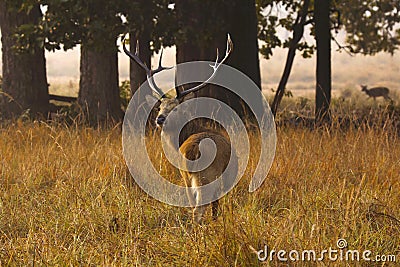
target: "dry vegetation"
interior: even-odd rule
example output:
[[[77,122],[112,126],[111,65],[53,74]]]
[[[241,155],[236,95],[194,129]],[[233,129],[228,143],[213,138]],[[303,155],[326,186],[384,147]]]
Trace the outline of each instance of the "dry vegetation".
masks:
[[[134,266],[256,266],[261,265],[255,252],[267,245],[271,249],[299,250],[336,248],[336,242],[340,237],[347,240],[349,249],[371,250],[373,255],[397,255],[397,265],[400,261],[400,137],[393,118],[382,116],[386,123],[384,127],[349,127],[345,130],[337,128],[312,130],[300,127],[281,126],[278,130],[278,142],[274,164],[264,184],[257,192],[251,194],[246,191],[250,180],[248,171],[236,188],[221,200],[222,207],[221,216],[214,222],[207,213],[205,225],[193,227],[187,219],[188,209],[172,207],[150,198],[134,184],[126,170],[122,153],[120,128],[105,130],[36,122],[20,122],[0,128],[0,149],[1,153],[0,184],[0,265],[46,265],[75,266],[79,265]],[[290,262],[291,266],[340,265],[326,260],[322,263],[310,262]],[[348,266],[371,266],[371,263],[347,262]],[[379,112],[379,103],[370,109]],[[279,265],[276,258],[270,265]],[[384,266],[396,266],[393,262]]]

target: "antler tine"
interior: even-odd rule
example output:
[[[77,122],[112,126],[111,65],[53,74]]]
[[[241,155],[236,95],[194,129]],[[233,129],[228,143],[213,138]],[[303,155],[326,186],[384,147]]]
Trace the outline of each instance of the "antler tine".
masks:
[[[226,56],[230,54],[232,52],[233,48],[233,43],[231,39],[230,35],[228,32],[227,39],[227,43],[226,52]]]
[[[201,84],[190,89],[184,91],[177,94],[177,98],[179,98],[183,97],[192,92],[198,91],[199,90],[208,84],[215,76],[220,66],[226,61],[233,49],[233,43],[231,39],[229,34],[228,33],[227,40],[227,45],[225,55],[225,57],[219,63],[219,51],[217,48],[217,55],[215,63],[209,66],[213,68],[213,72],[212,74],[206,81]]]
[[[216,52],[217,54],[215,63],[214,64],[210,64],[210,67],[212,67],[214,71],[218,68],[219,54],[219,50],[217,47]]]
[[[174,68],[172,67],[163,67],[162,65],[163,49],[162,47],[160,54],[159,64],[157,69],[156,70],[152,70],[152,75],[153,75],[164,70],[168,70]]]
[[[149,73],[150,71],[150,70],[146,65],[146,64],[141,61],[138,55],[139,49],[138,50],[139,45],[137,45],[135,54],[132,54],[126,47],[126,40],[124,36],[122,41],[123,45],[123,49],[125,53],[126,54],[132,59],[136,62],[144,69],[145,69],[146,73]]]
[[[139,41],[137,41],[135,52],[135,54],[133,54],[126,48],[125,35],[122,39],[123,47],[124,52],[132,59],[142,67],[146,72],[147,80],[151,89],[160,96],[164,98],[164,93],[156,84],[153,77],[154,74],[160,72],[165,69],[169,69],[161,67],[160,69],[161,64],[161,60],[162,56],[160,58],[159,68],[157,70],[153,71],[149,68],[147,66],[140,58],[139,55]]]
[[[217,55],[216,57],[216,61],[214,65],[215,66],[217,66],[219,59],[219,50],[217,47],[216,51]]]

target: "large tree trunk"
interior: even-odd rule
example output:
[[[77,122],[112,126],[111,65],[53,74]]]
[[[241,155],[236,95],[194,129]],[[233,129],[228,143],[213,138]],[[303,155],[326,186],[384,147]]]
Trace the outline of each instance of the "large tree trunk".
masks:
[[[130,34],[130,49],[133,53],[136,46],[137,42],[139,43],[139,48],[140,58],[147,66],[151,67],[151,61],[150,38],[150,31],[144,31],[141,33],[137,33],[133,31]],[[130,84],[132,96],[135,94],[140,87],[147,79],[145,70],[137,64],[134,60],[130,60]],[[145,103],[145,95],[151,94],[151,90],[143,90],[141,95],[139,97],[140,102]]]
[[[146,96],[153,94],[149,86],[143,86],[139,93],[138,90],[142,84],[146,82],[147,79],[146,72],[140,65],[133,60],[130,60],[130,82],[131,94],[132,96],[131,101],[136,98],[137,102],[133,104],[135,108],[136,107],[141,107],[143,108],[142,104],[146,102]],[[150,31],[146,30],[140,33],[133,31],[130,32],[130,49],[133,54],[136,47],[138,41],[139,44],[139,56],[142,61],[151,69],[151,57],[152,53],[150,49]],[[147,125],[150,128],[155,129],[156,127],[155,121],[157,116],[157,112],[156,109],[153,109],[149,117]],[[138,92],[138,97],[132,98]]]
[[[315,29],[317,49],[317,64],[316,75],[317,79],[316,84],[316,111],[315,118],[317,124],[324,122],[330,121],[330,112],[329,108],[331,99],[331,42],[330,19],[330,0],[314,0],[314,11]]]
[[[207,29],[210,20],[217,20],[211,13],[216,4],[216,2],[193,0],[176,0],[176,7],[178,19],[178,23],[186,29],[177,37],[176,52],[176,64],[193,61],[214,61],[216,57],[216,48],[221,49],[221,54],[224,53],[226,39],[227,31],[227,24],[223,25],[220,25],[220,21],[226,21],[226,16],[227,10],[221,10],[219,21],[214,22],[219,26],[212,29]],[[186,75],[178,68],[177,75],[177,79],[180,80],[180,76]],[[209,73],[209,68],[202,70],[198,70],[204,73]],[[210,91],[208,87],[201,90],[203,91]],[[206,42],[204,37],[208,33],[208,39]],[[231,58],[227,60],[230,62]]]
[[[257,20],[254,0],[235,0],[230,2],[220,1],[176,0],[176,7],[179,23],[187,29],[183,36],[178,36],[177,47],[177,54],[176,58],[177,64],[189,61],[196,61],[201,60],[210,61],[214,61],[216,57],[216,49],[218,47],[222,58],[225,52],[227,33],[230,33],[234,44],[234,50],[230,56],[226,63],[246,74],[260,87],[260,74],[258,53],[257,30]],[[221,100],[230,106],[241,116],[249,115],[250,113],[241,100],[237,95],[226,89],[213,86],[208,86],[197,93],[198,96],[211,97]],[[177,79],[186,74],[177,68]],[[199,72],[210,73],[209,69],[199,70]]]
[[[230,64],[251,78],[256,85],[261,89],[260,65],[259,62],[258,35],[258,22],[257,18],[255,0],[236,0],[234,5],[233,16],[230,18],[232,22],[229,31],[234,39],[235,45],[234,53],[232,53]]]
[[[13,48],[15,42],[13,35],[16,28],[24,24],[36,24],[42,15],[39,6],[35,6],[28,14],[23,11],[19,12],[8,9],[4,1],[0,1],[0,22],[2,37],[2,50],[3,80],[2,91],[0,94],[0,112],[2,117],[7,118],[12,118],[20,115],[29,110],[29,114],[34,117],[46,115],[49,109],[49,99],[44,50],[39,44],[32,44],[33,48],[28,52],[17,54]]]
[[[111,41],[108,47],[113,47],[114,49],[100,51],[96,49],[89,47],[84,44],[81,47],[80,76],[80,87],[78,101],[90,125],[94,125],[103,124],[109,121],[117,122],[122,119],[121,103],[119,93],[118,62],[115,40]]]

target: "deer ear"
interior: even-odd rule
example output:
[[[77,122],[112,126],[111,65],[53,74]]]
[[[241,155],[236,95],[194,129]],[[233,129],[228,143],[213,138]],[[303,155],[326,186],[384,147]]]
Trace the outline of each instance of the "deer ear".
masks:
[[[152,95],[147,95],[145,96],[146,100],[146,101],[149,107],[154,107],[154,106],[156,103],[157,102],[160,100]]]

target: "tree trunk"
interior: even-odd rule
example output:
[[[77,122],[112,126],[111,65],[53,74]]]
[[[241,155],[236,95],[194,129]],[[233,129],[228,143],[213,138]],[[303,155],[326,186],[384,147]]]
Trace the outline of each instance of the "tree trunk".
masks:
[[[136,48],[137,40],[139,43],[139,56],[142,61],[151,69],[151,57],[152,53],[150,49],[150,31],[146,30],[140,33],[136,33],[133,31],[130,32],[130,49],[133,54]],[[130,80],[131,96],[133,97],[137,92],[141,85],[147,81],[146,71],[133,60],[130,60]],[[134,107],[141,107],[142,104],[147,102],[146,99],[146,95],[153,95],[152,91],[149,86],[145,86],[141,88],[140,95],[138,95],[138,98],[134,98],[139,102],[134,103]],[[155,121],[158,113],[156,109],[153,109],[151,112],[147,122],[147,127],[150,129],[155,129],[156,127]],[[133,101],[133,98],[130,99]]]
[[[118,66],[116,45],[114,40],[107,47],[114,47],[114,49],[101,51],[91,48],[84,44],[81,47],[80,74],[80,87],[78,101],[89,124],[95,126],[99,124],[103,124],[109,121],[117,122],[122,119],[121,102],[120,103],[119,89]]]
[[[225,52],[227,33],[230,33],[234,44],[234,49],[226,63],[246,74],[261,88],[260,74],[258,53],[257,30],[257,20],[254,0],[236,0],[228,2],[226,1],[195,1],[181,0],[176,2],[176,7],[179,23],[187,29],[183,37],[178,38],[177,46],[177,54],[176,58],[177,64],[189,61],[205,60],[206,61],[214,61],[216,57],[216,48],[219,49],[221,57]],[[226,103],[237,112],[239,116],[250,115],[249,111],[245,106],[243,102],[237,95],[226,89],[215,86],[208,86],[198,92],[196,96],[210,97],[218,99]],[[185,74],[178,67],[177,72],[177,79]],[[198,70],[204,73],[209,73],[210,69]]]
[[[136,48],[137,40],[139,43],[139,56],[142,61],[151,69],[151,61],[150,38],[150,31],[144,31],[138,34],[132,31],[130,34],[130,49],[134,54],[134,49]],[[132,97],[140,87],[147,79],[145,70],[137,64],[134,60],[130,60],[130,84]],[[145,103],[145,95],[151,94],[151,90],[145,90],[139,97],[140,102]]]
[[[276,92],[271,108],[274,117],[276,117],[277,112],[281,101],[284,95],[285,89],[290,76],[298,44],[303,36],[307,15],[310,3],[310,0],[305,0],[302,9],[299,13],[297,17],[296,21],[293,27],[293,39],[291,40],[286,61],[283,73]]]
[[[330,0],[314,0],[314,7],[315,32],[317,48],[317,64],[316,75],[317,79],[316,84],[316,108],[315,119],[317,125],[323,122],[330,122],[330,112],[329,108],[331,99],[331,42],[330,19]]]
[[[230,65],[234,67],[249,76],[257,86],[261,89],[260,65],[259,60],[258,35],[258,24],[255,0],[236,0],[236,5],[234,6],[233,15],[231,18],[232,24],[229,30],[234,40],[234,52],[231,56]]]
[[[28,14],[23,11],[17,11],[8,9],[4,1],[0,1],[0,22],[2,37],[2,52],[3,78],[2,93],[0,93],[0,112],[2,117],[7,118],[12,118],[20,115],[29,110],[29,114],[34,117],[43,116],[47,115],[49,108],[49,99],[44,50],[39,44],[32,44],[33,48],[28,52],[17,54],[13,48],[15,42],[13,35],[16,28],[24,24],[36,24],[42,15],[39,6],[35,6]]]

